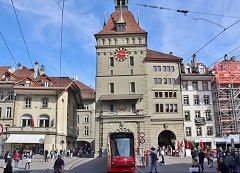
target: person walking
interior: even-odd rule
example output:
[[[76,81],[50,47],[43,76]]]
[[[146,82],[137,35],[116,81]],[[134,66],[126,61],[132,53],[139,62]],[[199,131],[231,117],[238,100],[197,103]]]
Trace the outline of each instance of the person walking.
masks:
[[[6,166],[4,169],[3,173],[13,173],[12,168],[12,160],[10,159],[9,158]]]
[[[72,159],[73,155],[73,149],[71,147],[70,152],[70,156]]]
[[[207,156],[208,163],[209,168],[210,166],[210,156],[211,152],[210,149],[207,149],[206,158]]]
[[[8,150],[5,154],[4,159],[5,163],[5,167],[7,165],[8,161],[11,157],[10,153],[9,152]]]
[[[204,161],[205,155],[202,150],[203,149],[201,149],[198,155],[199,159],[199,164],[203,172],[204,168]]]
[[[62,156],[58,155],[58,159],[55,161],[54,166],[54,172],[57,173],[61,173],[64,168],[64,162],[61,157]]]
[[[51,161],[52,162],[53,162],[54,154],[54,149],[52,149],[50,153]]]
[[[228,171],[227,167],[224,162],[224,158],[223,157],[219,157],[218,164],[218,170],[217,168],[218,173],[228,173]]]
[[[227,155],[224,160],[224,162],[227,168],[228,172],[232,173],[233,163],[234,161],[232,155],[231,157],[231,153],[227,153]]]
[[[164,157],[165,153],[163,147],[161,150],[162,161],[160,162],[163,164],[165,164],[165,158]]]
[[[16,168],[18,168],[18,163],[20,159],[20,155],[17,150],[14,155],[15,167]]]
[[[57,159],[58,155],[58,150],[56,148],[54,152],[55,159]]]
[[[67,152],[67,156],[69,159],[70,153],[70,149],[68,149]]]
[[[47,149],[46,149],[44,153],[45,162],[48,162],[48,153],[49,153]]]
[[[26,156],[25,154],[25,171],[27,168],[27,166],[29,170],[30,168],[30,164],[32,160],[31,161],[31,157],[29,153],[28,152]]]
[[[200,166],[199,166],[197,158],[193,158],[195,159],[192,159],[193,164],[191,170],[192,173],[200,173]]]
[[[155,168],[155,172],[157,173],[158,172],[157,169],[157,154],[155,153],[155,149],[153,146],[150,150],[151,153],[150,153],[152,160],[151,164],[151,168],[150,172],[152,173],[153,167]]]
[[[213,167],[214,156],[213,151],[211,151],[209,159],[210,164],[210,168],[214,168]]]
[[[197,156],[197,152],[195,148],[194,148],[191,153],[192,157],[192,159],[196,158]]]

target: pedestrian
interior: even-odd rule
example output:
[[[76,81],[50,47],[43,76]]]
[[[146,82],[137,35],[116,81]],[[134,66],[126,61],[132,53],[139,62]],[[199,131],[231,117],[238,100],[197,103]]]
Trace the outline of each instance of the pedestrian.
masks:
[[[17,150],[14,155],[15,167],[16,168],[18,168],[18,163],[20,159],[20,155]]]
[[[10,153],[9,152],[8,150],[5,154],[4,158],[5,162],[5,167],[7,165],[8,161],[11,157]]]
[[[13,173],[12,168],[12,160],[10,159],[9,158],[6,166],[4,169],[3,173]]]
[[[27,153],[27,155],[25,155],[25,171],[27,168],[27,166],[29,170],[30,168],[30,164],[32,160],[30,154],[31,153]]]
[[[62,160],[60,155],[58,155],[58,159],[55,161],[54,166],[54,172],[57,173],[61,173],[64,168],[64,161]]]
[[[218,173],[228,173],[228,171],[227,167],[224,162],[224,158],[223,157],[219,157],[218,167],[217,171],[218,169]]]
[[[80,157],[82,157],[83,151],[82,147],[80,147],[79,153]]]
[[[232,172],[233,166],[233,160],[234,162],[232,155],[231,157],[231,153],[227,153],[227,155],[224,160],[224,162],[227,168],[228,172]]]
[[[48,162],[48,150],[46,149],[44,153],[45,162]]]
[[[208,148],[207,151],[206,156],[208,161],[208,165],[210,168],[210,156],[211,152]]]
[[[213,167],[214,156],[213,151],[211,151],[209,159],[210,164],[210,168],[214,168]]]
[[[198,155],[199,159],[199,164],[203,172],[204,168],[204,162],[205,154],[204,154],[202,149],[201,149]]]
[[[67,152],[67,156],[69,159],[70,153],[70,149],[68,149]]]
[[[151,164],[151,168],[150,172],[152,173],[153,167],[155,168],[155,172],[157,173],[158,172],[157,169],[157,154],[155,153],[155,149],[153,146],[150,150],[151,154],[150,153],[152,160]]]
[[[70,152],[70,156],[72,159],[73,155],[73,149],[71,147]]]
[[[165,154],[163,147],[161,150],[162,161],[160,162],[163,164],[165,164],[165,156],[164,158]]]
[[[193,163],[191,170],[192,173],[200,173],[200,166],[199,166],[197,158],[193,158],[195,159],[192,159],[192,163]]]
[[[192,159],[196,158],[197,156],[197,152],[195,148],[194,148],[191,153],[192,157]]]
[[[58,150],[56,148],[54,152],[55,159],[57,159],[58,154]]]
[[[52,162],[53,162],[54,154],[54,149],[52,149],[50,153],[51,161]]]

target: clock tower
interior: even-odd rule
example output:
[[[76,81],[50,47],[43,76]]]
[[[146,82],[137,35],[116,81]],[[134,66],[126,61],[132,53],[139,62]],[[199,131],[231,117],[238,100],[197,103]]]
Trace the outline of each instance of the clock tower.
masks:
[[[115,10],[110,16],[107,22],[99,33],[95,34],[97,44],[96,47],[97,61],[96,84],[96,106],[95,129],[95,152],[96,156],[104,154],[107,148],[107,136],[109,132],[124,130],[133,132],[135,136],[135,142],[136,152],[141,153],[141,148],[149,148],[153,145],[158,146],[158,135],[152,140],[153,136],[160,132],[159,129],[163,129],[164,125],[159,122],[157,132],[152,131],[151,123],[152,123],[151,117],[155,108],[152,88],[153,82],[152,71],[148,70],[153,67],[152,63],[160,63],[160,61],[152,62],[152,58],[161,58],[168,63],[175,63],[171,66],[176,66],[180,64],[181,58],[170,55],[148,50],[147,47],[147,32],[142,29],[135,19],[133,14],[128,9],[128,0],[114,0],[115,4]],[[145,138],[146,142],[142,145],[138,136],[140,132],[144,132],[146,134]],[[164,86],[165,90],[169,88],[172,93],[172,86]],[[154,121],[160,122],[158,115]],[[176,70],[176,78],[179,78],[179,74]],[[176,90],[181,90],[178,86]],[[171,129],[171,125],[167,126]],[[166,119],[164,124],[167,124]],[[170,62],[168,58],[172,59]]]

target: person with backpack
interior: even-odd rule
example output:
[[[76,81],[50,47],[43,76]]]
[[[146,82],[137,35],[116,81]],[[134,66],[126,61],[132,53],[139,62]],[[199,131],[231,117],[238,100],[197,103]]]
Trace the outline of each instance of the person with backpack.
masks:
[[[54,172],[57,173],[61,173],[64,168],[64,161],[62,160],[60,155],[58,155],[58,159],[55,161],[54,166]]]
[[[153,146],[150,150],[151,154],[150,153],[152,160],[151,164],[151,168],[150,172],[152,173],[153,167],[155,168],[155,172],[157,173],[158,172],[157,169],[157,160],[158,160],[156,152],[155,153],[155,149]]]

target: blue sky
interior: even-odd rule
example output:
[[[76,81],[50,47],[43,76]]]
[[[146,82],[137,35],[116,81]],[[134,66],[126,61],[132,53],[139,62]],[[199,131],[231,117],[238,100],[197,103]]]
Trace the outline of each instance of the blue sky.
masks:
[[[137,18],[137,9],[140,10],[141,27],[148,32],[148,48],[166,53],[172,51],[174,55],[186,58],[190,57],[193,53],[222,30],[222,28],[207,22],[200,20],[193,20],[193,18],[205,18],[226,27],[227,27],[239,19],[234,18],[220,17],[195,14],[188,14],[187,16],[174,12],[135,6],[136,3],[142,3],[161,6],[176,9],[186,9],[192,11],[197,11],[220,14],[231,16],[240,16],[239,10],[240,0],[138,0],[129,0],[129,8]],[[63,38],[63,47],[62,72],[63,76],[73,77],[77,75],[79,80],[89,86],[95,86],[96,63],[95,39],[94,34],[102,30],[105,10],[108,18],[114,10],[114,0],[66,0],[65,7],[65,18]],[[46,72],[49,76],[59,76],[59,59],[60,39],[61,11],[57,4],[57,0],[15,0],[15,5],[29,49],[32,60],[37,61],[45,66]],[[0,0],[0,18],[1,24],[0,30],[4,36],[10,47],[17,62],[28,67],[31,67],[11,5],[9,0]],[[224,33],[211,44],[197,54],[198,61],[202,62],[208,65],[240,44],[240,23],[239,23]],[[0,40],[0,66],[10,65],[16,68],[2,40]],[[232,55],[236,55],[240,54],[240,49],[235,51]]]

